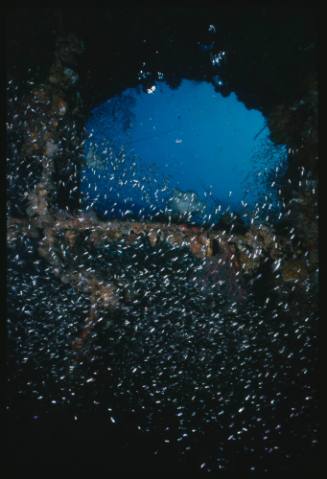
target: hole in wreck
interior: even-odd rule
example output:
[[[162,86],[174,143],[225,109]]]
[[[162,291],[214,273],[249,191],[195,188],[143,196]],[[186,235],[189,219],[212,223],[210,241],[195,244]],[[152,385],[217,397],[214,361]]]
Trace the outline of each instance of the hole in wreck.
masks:
[[[85,126],[89,135],[84,148],[86,160],[81,182],[82,201],[87,212],[93,208],[101,219],[117,218],[192,222],[205,225],[216,225],[227,213],[236,214],[248,225],[255,206],[265,202],[271,215],[281,208],[273,178],[281,177],[285,170],[286,158],[286,146],[273,144],[269,136],[269,129],[261,112],[246,108],[233,93],[223,96],[218,89],[222,82],[214,77],[212,83],[187,80],[183,80],[178,87],[173,89],[163,81],[128,89],[93,108]],[[268,213],[260,210],[260,218]]]

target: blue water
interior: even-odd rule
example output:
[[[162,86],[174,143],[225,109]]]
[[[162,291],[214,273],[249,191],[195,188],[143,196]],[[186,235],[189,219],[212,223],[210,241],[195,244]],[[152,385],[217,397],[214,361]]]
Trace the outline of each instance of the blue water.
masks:
[[[286,148],[274,146],[269,140],[264,116],[258,111],[247,109],[234,94],[224,97],[215,91],[211,83],[184,80],[178,89],[172,89],[163,82],[158,82],[146,92],[139,88],[129,89],[94,108],[86,126],[90,136],[85,145],[87,160],[82,183],[85,207],[95,209],[106,217],[132,215],[145,218],[157,213],[170,213],[176,203],[170,199],[176,196],[180,198],[185,192],[193,192],[196,203],[202,208],[194,208],[192,219],[206,218],[208,214],[216,215],[228,207],[237,212],[253,208],[260,195],[269,194],[272,202],[274,193],[262,180],[261,170],[271,170],[282,164]],[[191,202],[190,211],[195,206]]]

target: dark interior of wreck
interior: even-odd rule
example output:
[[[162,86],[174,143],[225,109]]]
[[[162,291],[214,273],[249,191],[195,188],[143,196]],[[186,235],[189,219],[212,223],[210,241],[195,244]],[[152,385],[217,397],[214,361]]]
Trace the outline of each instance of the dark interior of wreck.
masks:
[[[37,258],[51,270],[55,280],[65,287],[69,285],[91,302],[90,318],[72,342],[73,353],[80,354],[92,333],[92,302],[102,301],[102,307],[112,308],[114,316],[119,314],[114,294],[96,276],[86,275],[83,280],[68,271],[61,257],[50,254],[51,248],[60,251],[60,243],[75,248],[87,240],[95,250],[103,239],[132,241],[140,235],[149,236],[151,246],[157,247],[158,237],[153,237],[152,224],[117,224],[110,232],[99,218],[88,218],[80,224],[79,198],[80,174],[83,157],[84,124],[91,109],[102,101],[140,83],[137,77],[138,68],[145,60],[151,71],[164,71],[167,84],[177,89],[182,79],[211,81],[214,71],[204,60],[197,46],[197,41],[208,42],[207,25],[219,24],[220,47],[228,51],[228,61],[222,65],[220,74],[224,81],[223,96],[234,92],[247,108],[260,110],[266,118],[272,140],[277,144],[286,144],[289,149],[287,172],[279,180],[284,202],[290,205],[288,215],[275,227],[273,240],[269,228],[256,233],[255,240],[260,242],[263,260],[255,263],[245,257],[239,245],[255,241],[248,228],[237,228],[233,245],[223,238],[220,242],[201,228],[195,233],[176,225],[162,225],[163,237],[174,234],[177,242],[186,241],[197,261],[222,254],[236,258],[248,282],[258,273],[263,280],[254,284],[258,304],[263,303],[267,289],[274,290],[276,280],[271,273],[273,264],[281,257],[284,265],[281,274],[283,294],[287,291],[291,314],[318,314],[318,207],[316,198],[298,186],[304,166],[311,183],[318,186],[318,90],[317,67],[317,12],[314,8],[291,5],[257,3],[234,7],[216,2],[217,6],[203,7],[196,6],[134,7],[123,5],[111,8],[11,8],[6,13],[7,137],[6,141],[7,163],[7,248],[15,254],[22,236],[29,237]],[[214,452],[214,432],[210,425],[205,432],[205,440],[197,444],[193,456],[180,456],[173,446],[156,455],[149,452],[158,438],[154,433],[144,434],[136,429],[137,418],[129,417],[119,425],[110,423],[96,408],[75,423],[73,409],[54,410],[41,421],[35,421],[35,401],[27,395],[17,393],[26,379],[40,373],[26,369],[20,373],[13,351],[14,341],[9,340],[7,349],[8,377],[7,398],[11,405],[7,412],[7,435],[10,461],[23,463],[102,464],[110,471],[141,471],[192,472],[203,451]],[[280,440],[280,448],[291,448],[287,454],[262,461],[259,471],[288,472],[314,472],[318,470],[318,452],[308,438],[307,430],[317,419],[317,408],[313,408],[295,420],[297,437],[290,439],[286,433]],[[48,141],[61,142],[60,151],[48,161],[43,154]],[[246,469],[252,461],[243,455],[233,466],[233,472]],[[308,353],[310,364],[316,365],[318,340],[314,339]],[[317,366],[313,366],[309,382],[314,391],[317,384]],[[295,398],[303,384],[289,384],[289,395]],[[231,442],[227,454],[231,459],[238,454],[238,445]],[[11,296],[7,302],[8,315],[15,317],[14,301]],[[68,69],[78,76],[78,81],[68,81],[63,72]],[[217,226],[217,232],[229,231],[228,220]],[[316,338],[317,326],[315,322],[308,334]],[[154,79],[150,77],[141,82],[145,89]],[[307,297],[303,291],[308,282],[312,286]],[[94,226],[103,228],[88,235]],[[281,301],[276,291],[273,301]],[[123,301],[130,301],[127,291]],[[19,162],[20,174],[15,176]]]

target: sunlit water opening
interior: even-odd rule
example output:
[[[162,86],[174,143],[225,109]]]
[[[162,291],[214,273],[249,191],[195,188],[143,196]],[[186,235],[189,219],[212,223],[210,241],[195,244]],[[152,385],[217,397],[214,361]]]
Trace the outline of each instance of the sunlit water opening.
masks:
[[[130,217],[145,219],[163,216],[172,218],[205,223],[219,218],[228,209],[246,217],[261,196],[268,195],[271,203],[278,207],[276,195],[269,187],[265,172],[277,170],[282,166],[285,155],[285,147],[278,147],[270,142],[264,116],[258,111],[248,109],[232,94],[225,98],[209,83],[184,80],[178,89],[172,89],[163,82],[158,82],[145,91],[140,87],[129,89],[94,108],[87,123],[87,129],[90,135],[85,145],[86,161],[82,185],[86,209],[95,209],[103,218],[118,217]]]

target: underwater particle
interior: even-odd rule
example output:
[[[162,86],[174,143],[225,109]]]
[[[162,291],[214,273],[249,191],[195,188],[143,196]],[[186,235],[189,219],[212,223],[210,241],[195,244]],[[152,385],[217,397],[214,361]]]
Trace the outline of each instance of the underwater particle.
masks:
[[[212,54],[210,54],[210,56],[211,64],[216,67],[220,65],[226,54],[226,52],[222,50],[222,51]]]
[[[153,85],[152,86],[146,89],[146,92],[149,94],[151,94],[155,92],[156,91],[156,87],[157,86]]]
[[[220,76],[218,75],[214,75],[212,78],[212,83],[213,83],[215,87],[221,87],[223,86],[223,82]]]

